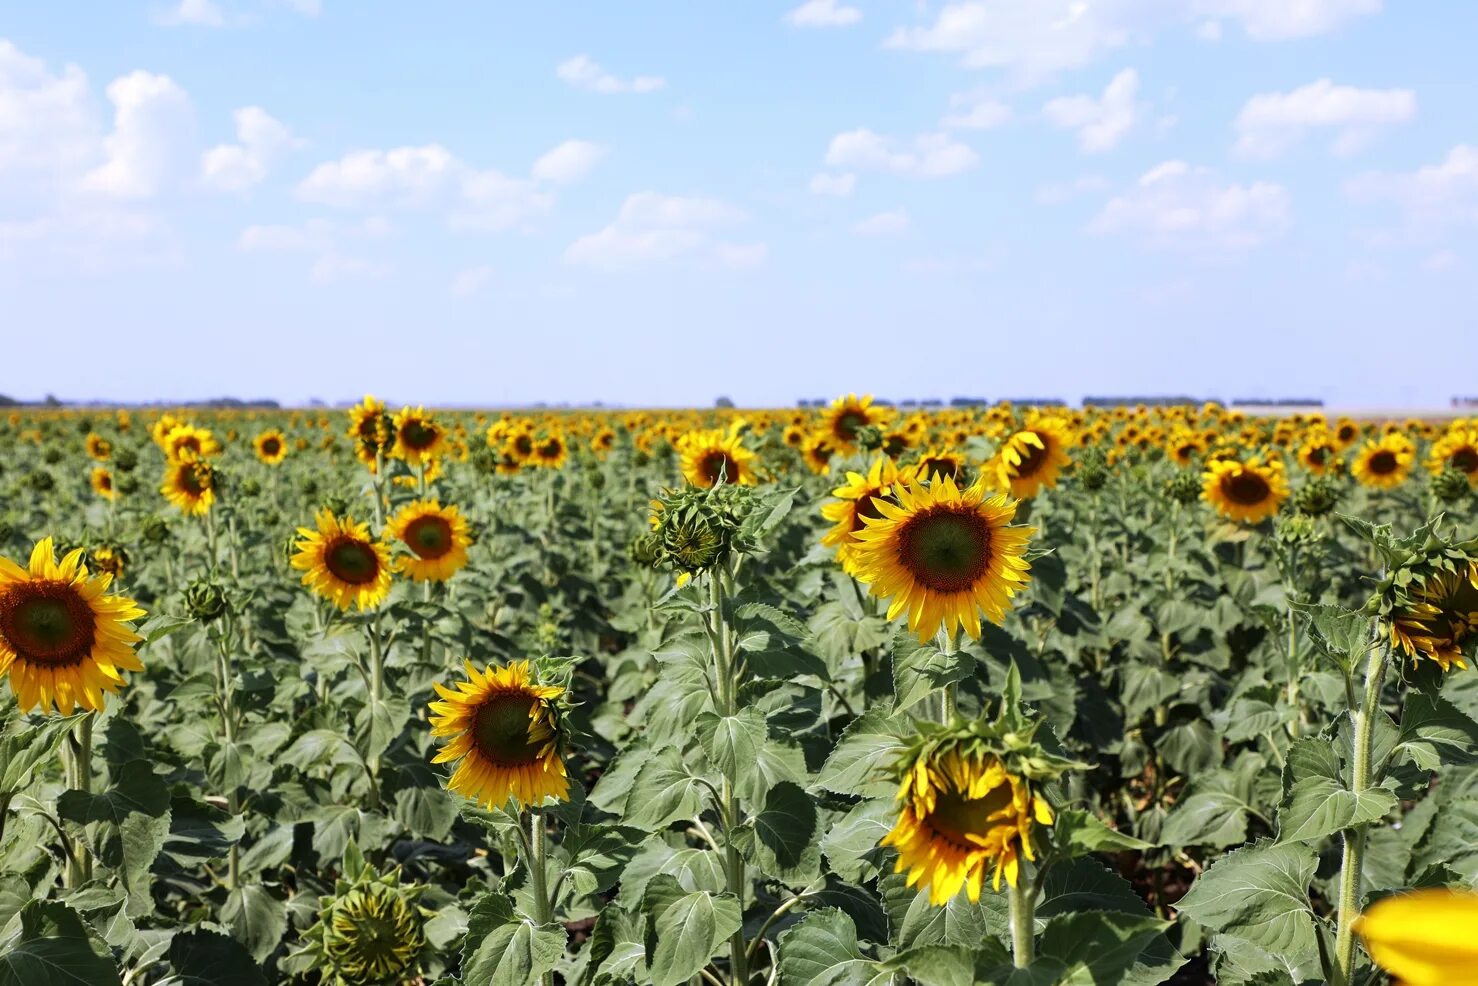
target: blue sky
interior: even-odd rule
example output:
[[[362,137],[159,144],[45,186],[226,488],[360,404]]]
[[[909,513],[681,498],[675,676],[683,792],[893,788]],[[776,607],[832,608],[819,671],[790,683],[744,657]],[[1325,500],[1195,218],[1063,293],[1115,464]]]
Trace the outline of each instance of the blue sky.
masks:
[[[1478,389],[1473,267],[1478,261],[1477,5],[1460,0],[897,0],[745,0],[546,3],[356,0],[2,0],[0,13],[0,394],[132,400],[248,396],[492,404],[550,402],[782,404],[856,390],[892,397],[1190,393],[1222,397],[1312,395],[1342,406],[1435,406]]]

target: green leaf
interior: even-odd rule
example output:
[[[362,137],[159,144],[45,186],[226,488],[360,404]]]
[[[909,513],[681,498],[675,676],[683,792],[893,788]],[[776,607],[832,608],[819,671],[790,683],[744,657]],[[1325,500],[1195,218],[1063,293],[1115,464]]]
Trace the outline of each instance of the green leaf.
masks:
[[[1322,605],[1294,605],[1307,621],[1308,636],[1313,641],[1318,652],[1332,662],[1347,676],[1369,649],[1372,636],[1369,618],[1359,613],[1353,613],[1336,606]]]
[[[846,975],[865,975],[876,966],[862,952],[857,941],[856,927],[851,918],[839,909],[828,908],[812,911],[779,937],[779,955],[780,982],[785,986],[819,986],[824,983],[847,983]]]
[[[802,885],[820,877],[820,849],[818,843],[818,815],[813,798],[795,784],[785,781],[770,790],[763,807],[751,820],[755,839],[754,854],[763,873],[792,885]]]
[[[1054,843],[1069,857],[1098,852],[1142,851],[1154,848],[1156,844],[1147,842],[1110,828],[1095,815],[1085,810],[1066,809],[1059,812],[1050,831]]]
[[[356,717],[358,745],[366,760],[371,760],[381,755],[400,734],[410,719],[411,713],[408,699],[401,695],[391,695],[376,701],[370,701],[360,710]]]
[[[825,855],[832,871],[854,883],[866,882],[878,874],[878,866],[871,860],[880,852],[879,843],[895,822],[896,810],[891,800],[879,798],[862,802],[853,807],[845,817],[833,824],[820,843],[821,850]]]
[[[864,797],[891,797],[896,791],[896,784],[887,777],[886,770],[904,746],[903,737],[907,735],[905,724],[880,707],[869,710],[848,726],[821,770],[816,782],[819,787],[836,793]]]
[[[1396,751],[1408,753],[1420,768],[1427,771],[1439,770],[1445,760],[1450,765],[1471,765],[1478,757],[1478,724],[1446,699],[1417,690],[1412,690],[1407,693]]]
[[[230,846],[239,842],[244,832],[244,820],[239,816],[232,816],[218,808],[198,801],[177,791],[171,800],[169,833],[161,852],[184,868],[188,868],[225,855]]]
[[[108,789],[99,795],[75,790],[64,791],[57,799],[58,812],[62,818],[81,824],[100,822],[121,823],[131,812],[151,817],[162,817],[169,811],[170,803],[169,791],[163,780],[153,773],[152,765],[145,761],[133,761],[121,768]]]
[[[1393,811],[1398,803],[1395,795],[1383,788],[1373,788],[1357,794],[1344,786],[1337,755],[1328,741],[1312,738],[1297,741],[1289,750],[1285,770],[1286,795],[1278,813],[1278,842],[1283,843],[1312,841],[1325,838],[1352,826],[1374,821]]]
[[[528,986],[554,967],[563,954],[566,937],[564,929],[554,925],[536,925],[515,912],[512,902],[504,894],[493,892],[480,897],[471,913],[461,959],[462,980],[465,986]]]
[[[1246,840],[1248,813],[1248,806],[1239,798],[1229,792],[1209,791],[1191,795],[1178,803],[1166,818],[1161,834],[1162,843],[1173,848],[1202,845],[1220,848],[1241,844]]]
[[[1308,897],[1318,858],[1310,847],[1295,843],[1272,844],[1265,841],[1230,853],[1204,871],[1176,907],[1189,918],[1214,931],[1253,943],[1270,952],[1298,958],[1317,954],[1313,911]]]
[[[37,901],[28,902],[19,914],[19,929],[0,945],[0,986],[121,986],[118,971],[106,947],[70,907],[60,901]]]
[[[949,685],[965,680],[975,672],[975,661],[972,655],[962,650],[948,655],[934,645],[918,647],[910,637],[901,636],[892,656],[896,709],[907,710],[926,697]]]
[[[695,817],[702,809],[702,789],[697,779],[683,769],[675,751],[669,749],[648,760],[638,773],[627,798],[623,821],[627,824],[649,832],[663,828],[677,820]]]
[[[203,929],[177,933],[170,942],[169,959],[174,975],[160,986],[267,986],[268,979],[244,947],[233,939],[215,932]]]
[[[767,736],[766,720],[762,713],[753,708],[746,708],[731,716],[721,717],[711,712],[702,712],[695,721],[694,725],[700,744],[710,761],[732,782],[752,771],[757,760],[759,748],[765,743]]]
[[[738,901],[730,895],[716,896],[707,892],[696,892],[684,896],[670,904],[657,915],[655,924],[656,946],[649,963],[654,986],[678,986],[685,983],[705,967],[727,939],[740,929],[742,919]]]
[[[221,911],[221,921],[235,939],[244,945],[257,962],[264,961],[281,941],[287,926],[285,903],[270,895],[260,884],[235,887],[229,893]]]
[[[4,722],[5,733],[0,738],[0,796],[12,795],[28,786],[32,782],[34,769],[38,764],[51,761],[71,730],[84,715],[20,718]]]
[[[1186,961],[1171,944],[1163,932],[1172,926],[1149,915],[1137,916],[1114,912],[1093,912],[1052,918],[1041,935],[1038,946],[1039,953],[1063,965],[1066,971],[1058,974],[1057,982],[1077,986],[1155,986],[1166,981]]]
[[[1044,919],[1059,915],[1093,911],[1114,911],[1142,917],[1148,913],[1144,902],[1130,883],[1095,859],[1086,857],[1055,864],[1049,868],[1042,879],[1041,899],[1036,909],[1037,918]]]

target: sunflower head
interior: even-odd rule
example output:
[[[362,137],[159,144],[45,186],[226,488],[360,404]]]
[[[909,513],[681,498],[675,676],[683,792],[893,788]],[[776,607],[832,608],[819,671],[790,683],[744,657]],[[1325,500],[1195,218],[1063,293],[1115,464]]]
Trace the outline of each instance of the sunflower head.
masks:
[[[367,524],[355,522],[352,518],[339,519],[331,510],[322,509],[316,517],[316,529],[300,528],[291,565],[303,571],[302,581],[343,609],[355,604],[361,611],[381,605],[389,591],[391,582],[391,567],[388,548],[384,543],[371,538]]]
[[[208,577],[200,577],[191,581],[184,589],[183,596],[186,607],[192,618],[203,624],[207,624],[219,618],[229,609],[229,601],[223,586]]]
[[[1324,516],[1330,513],[1337,507],[1345,492],[1345,485],[1332,476],[1312,476],[1297,490],[1293,497],[1293,504],[1298,513],[1305,516],[1316,517]]]
[[[868,394],[860,398],[852,393],[835,400],[823,415],[822,434],[829,438],[831,447],[846,452],[856,451],[860,447],[858,443],[859,432],[864,428],[883,424],[892,418],[891,409],[873,405],[873,398]]]
[[[445,428],[421,407],[413,408],[405,407],[393,417],[393,444],[389,454],[402,458],[412,466],[423,465],[437,458],[443,450],[446,434]]]
[[[417,903],[425,887],[401,883],[399,866],[381,874],[365,860],[357,845],[351,842],[345,852],[341,873],[333,892],[320,898],[317,922],[303,933],[304,946],[287,959],[291,971],[318,971],[322,982],[340,986],[382,986],[416,981],[428,947],[423,925],[430,913]]]
[[[128,563],[128,554],[123,547],[115,544],[104,544],[93,547],[89,552],[89,559],[97,570],[101,573],[105,573],[115,579],[121,578]]]
[[[419,500],[408,504],[399,510],[387,525],[386,537],[407,549],[395,561],[395,570],[415,581],[445,581],[468,563],[467,550],[473,541],[466,520],[455,506],[442,507],[438,501]]]
[[[259,434],[254,440],[253,445],[256,456],[265,464],[274,466],[280,464],[285,458],[288,453],[288,443],[282,432],[278,429],[272,429]]]
[[[1391,432],[1384,435],[1378,440],[1367,441],[1356,457],[1351,470],[1360,484],[1377,489],[1393,489],[1403,484],[1408,476],[1415,458],[1415,450],[1410,440],[1401,432]]]
[[[92,469],[89,480],[93,491],[99,496],[110,501],[115,500],[118,494],[118,490],[116,486],[111,471],[101,465]]]
[[[178,459],[173,459],[167,464],[164,480],[159,490],[168,501],[183,513],[192,516],[205,516],[217,499],[218,471],[208,462],[187,451]]]
[[[697,487],[708,488],[723,483],[752,485],[757,481],[753,464],[756,455],[743,445],[740,438],[741,422],[736,422],[727,431],[715,429],[686,433],[678,441],[677,446],[683,475],[687,482]]]
[[[1226,459],[1209,462],[1202,476],[1202,499],[1212,505],[1220,515],[1234,521],[1256,524],[1276,514],[1284,500],[1290,495],[1281,458],[1254,456],[1245,460]]]
[[[454,682],[452,687],[434,684],[440,699],[430,703],[432,735],[446,741],[432,759],[432,763],[458,762],[447,787],[491,809],[504,806],[512,798],[521,806],[542,804],[547,798],[568,799],[568,779],[564,762],[568,738],[562,701],[567,691],[563,684],[543,683],[527,661],[511,663],[503,667],[486,666],[482,671],[465,661],[466,679]]]
[[[1418,669],[1427,660],[1446,671],[1454,665],[1465,669],[1478,643],[1478,538],[1460,541],[1439,534],[1440,514],[1406,538],[1394,539],[1388,528],[1342,516],[1347,525],[1371,542],[1384,565],[1384,573],[1363,611],[1376,617],[1393,650],[1409,658]]]
[[[1033,414],[1028,419],[1025,427],[1010,436],[1001,447],[986,468],[988,473],[993,473],[999,487],[1019,499],[1034,498],[1042,489],[1054,486],[1061,472],[1071,461],[1069,451],[1075,443],[1070,426],[1063,418]]]
[[[752,488],[724,483],[706,489],[694,486],[665,491],[652,505],[651,523],[658,563],[690,576],[724,565],[735,555],[752,551],[758,546],[750,522],[761,499]]]
[[[1455,468],[1448,467],[1433,477],[1431,483],[1432,493],[1439,502],[1450,505],[1454,505],[1464,500],[1473,494],[1474,490],[1470,476]]]
[[[865,519],[881,517],[874,503],[874,498],[886,498],[891,494],[892,486],[899,481],[899,472],[893,461],[885,456],[880,456],[873,461],[866,475],[855,472],[847,472],[847,483],[833,490],[833,495],[837,499],[822,506],[821,515],[833,525],[821,539],[822,544],[836,548],[843,567],[851,572],[853,551],[861,543],[854,535],[865,527]]]

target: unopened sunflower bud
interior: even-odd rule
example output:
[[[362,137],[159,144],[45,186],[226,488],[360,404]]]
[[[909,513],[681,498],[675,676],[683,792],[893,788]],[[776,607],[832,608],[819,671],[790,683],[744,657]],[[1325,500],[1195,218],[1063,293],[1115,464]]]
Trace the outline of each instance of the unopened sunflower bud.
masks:
[[[138,465],[138,455],[132,447],[122,447],[115,450],[113,456],[113,464],[119,473],[131,473]]]
[[[169,539],[169,530],[166,520],[156,515],[150,515],[141,520],[139,533],[140,539],[146,543],[153,545],[161,545]]]
[[[33,492],[40,493],[48,493],[55,487],[55,480],[52,474],[44,470],[37,470],[30,473],[26,478],[26,483]]]
[[[206,578],[201,578],[191,582],[184,590],[184,599],[187,610],[193,618],[202,623],[210,623],[225,613],[228,603],[224,589],[218,584]]]
[[[1439,501],[1446,504],[1455,504],[1471,494],[1472,490],[1468,475],[1457,469],[1449,467],[1432,479],[1432,493]]]
[[[1193,471],[1179,472],[1164,484],[1163,490],[1166,498],[1184,505],[1194,504],[1201,497],[1203,486],[1201,477]]]
[[[1311,517],[1318,517],[1327,515],[1337,507],[1344,493],[1344,486],[1336,479],[1329,476],[1310,477],[1293,496],[1293,504],[1298,513]]]

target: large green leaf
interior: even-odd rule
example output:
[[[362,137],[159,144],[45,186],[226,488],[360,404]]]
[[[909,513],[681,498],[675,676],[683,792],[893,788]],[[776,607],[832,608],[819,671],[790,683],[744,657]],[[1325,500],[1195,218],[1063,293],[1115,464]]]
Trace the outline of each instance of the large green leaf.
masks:
[[[907,735],[907,726],[884,708],[875,708],[866,712],[848,727],[823,766],[816,783],[826,790],[842,794],[865,797],[892,797],[897,786],[886,777],[886,770],[903,746],[903,737]]]
[[[1314,851],[1303,843],[1262,843],[1230,853],[1204,871],[1176,907],[1189,918],[1214,931],[1250,942],[1269,952],[1300,958],[1317,954],[1313,910],[1308,896],[1317,861]]]
[[[462,980],[465,986],[527,986],[538,981],[542,974],[554,968],[564,950],[566,935],[564,929],[555,925],[538,925],[516,913],[510,900],[505,895],[495,892],[482,895],[469,916],[468,932],[461,959]]]
[[[84,923],[79,915],[63,902],[38,900],[27,904],[19,914],[19,929],[0,945],[0,986],[120,986],[120,977],[107,948]]]
[[[1355,825],[1371,822],[1381,818],[1395,809],[1397,802],[1395,795],[1383,788],[1374,788],[1358,793],[1349,790],[1342,779],[1339,760],[1330,743],[1324,740],[1309,738],[1296,742],[1288,753],[1285,771],[1286,795],[1278,814],[1279,842],[1306,842],[1322,839]]]
[[[711,894],[701,891],[683,896],[664,907],[655,919],[656,947],[648,962],[654,986],[679,986],[698,974],[733,934],[739,930],[742,920],[739,904],[732,896]]]
[[[174,974],[159,986],[267,986],[267,978],[246,949],[234,939],[209,930],[199,929],[176,934],[170,943],[169,961]]]

